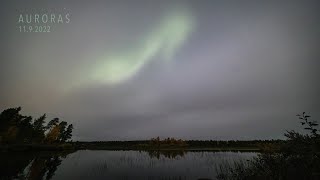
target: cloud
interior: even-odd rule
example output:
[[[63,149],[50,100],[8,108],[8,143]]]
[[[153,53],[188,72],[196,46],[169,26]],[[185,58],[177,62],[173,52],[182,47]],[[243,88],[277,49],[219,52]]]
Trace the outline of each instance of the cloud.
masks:
[[[90,5],[94,12],[82,12],[81,3],[73,8],[72,24],[44,37],[38,34],[27,36],[12,33],[12,37],[5,37],[11,50],[16,45],[20,53],[6,55],[4,63],[0,68],[2,77],[1,82],[3,86],[0,100],[1,106],[22,105],[29,114],[38,114],[46,112],[51,116],[57,116],[74,124],[75,140],[86,140],[143,139],[156,136],[172,136],[191,139],[234,139],[279,138],[286,129],[297,128],[298,124],[293,115],[301,111],[311,112],[313,117],[318,117],[319,102],[317,79],[320,54],[317,47],[318,31],[317,27],[318,15],[317,6],[310,3],[284,4],[267,3],[263,5],[247,3],[235,7],[232,3],[213,3],[208,1],[203,3],[182,3],[174,6],[168,2],[150,5],[135,3],[129,4],[111,3],[106,6],[100,4]]]

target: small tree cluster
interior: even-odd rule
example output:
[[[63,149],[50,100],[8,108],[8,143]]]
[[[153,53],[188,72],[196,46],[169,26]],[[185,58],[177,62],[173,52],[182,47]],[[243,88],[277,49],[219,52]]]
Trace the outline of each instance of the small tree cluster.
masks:
[[[72,136],[72,132],[73,126],[72,124],[68,125],[67,122],[63,121],[59,122],[59,118],[55,118],[49,122],[47,126],[48,133],[46,134],[45,141],[50,143],[59,142],[64,142],[71,138]]]
[[[186,142],[181,139],[169,138],[169,137],[165,139],[161,140],[158,136],[157,138],[151,138],[150,143],[153,145],[157,145],[164,144],[169,145],[167,144],[174,145],[186,145]]]

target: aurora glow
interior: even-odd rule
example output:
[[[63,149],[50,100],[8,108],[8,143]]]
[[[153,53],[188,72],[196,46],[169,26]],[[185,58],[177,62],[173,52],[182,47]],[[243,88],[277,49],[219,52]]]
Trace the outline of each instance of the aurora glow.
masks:
[[[108,52],[106,56],[102,58],[102,62],[92,69],[91,76],[92,80],[102,83],[117,83],[122,82],[128,79],[139,72],[143,66],[153,59],[154,56],[159,56],[165,60],[168,61],[172,60],[175,53],[190,35],[194,26],[194,21],[190,13],[185,10],[181,10],[179,11],[175,11],[164,18],[163,22],[158,25],[142,42],[138,44],[137,48],[133,48],[130,52],[118,51],[122,53]]]

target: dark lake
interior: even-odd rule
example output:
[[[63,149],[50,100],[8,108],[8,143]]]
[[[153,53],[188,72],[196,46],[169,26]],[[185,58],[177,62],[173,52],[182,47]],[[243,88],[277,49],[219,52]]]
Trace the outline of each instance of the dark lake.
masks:
[[[121,180],[129,179],[152,180],[168,180],[183,179],[192,180],[204,178],[211,179],[215,179],[217,173],[216,168],[223,164],[227,163],[231,164],[236,161],[244,161],[255,157],[258,153],[242,152],[204,152],[168,151],[119,151],[97,150],[80,150],[75,152],[53,153],[48,152],[36,153],[1,153],[0,179],[51,179],[55,180],[74,179],[80,180],[89,179],[93,180],[96,179]]]

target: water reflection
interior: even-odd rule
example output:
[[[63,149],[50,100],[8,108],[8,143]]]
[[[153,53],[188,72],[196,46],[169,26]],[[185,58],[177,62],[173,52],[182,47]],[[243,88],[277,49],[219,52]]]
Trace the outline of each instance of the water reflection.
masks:
[[[1,161],[0,166],[1,171],[0,172],[0,179],[25,179],[30,180],[47,179],[51,179],[54,175],[58,167],[66,156],[73,152],[58,152],[60,153],[53,152],[31,153],[24,153],[18,152],[20,153],[0,153],[0,157]]]
[[[152,150],[150,151],[146,151],[151,158],[155,158],[160,159],[161,156],[164,156],[165,158],[174,159],[181,157],[183,157],[187,152],[182,150],[178,150],[170,151],[169,150],[163,151]]]
[[[251,158],[257,154],[253,153],[217,152],[198,152],[176,151],[112,151],[98,150],[94,151],[84,150],[74,152],[55,153],[51,152],[39,153],[0,153],[1,160],[0,169],[0,179],[27,179],[31,180],[46,179],[58,180],[69,179],[109,179],[113,180],[135,179],[148,180],[155,179],[159,180],[172,179],[170,180],[179,179],[215,179],[215,166],[227,161],[241,160]]]

